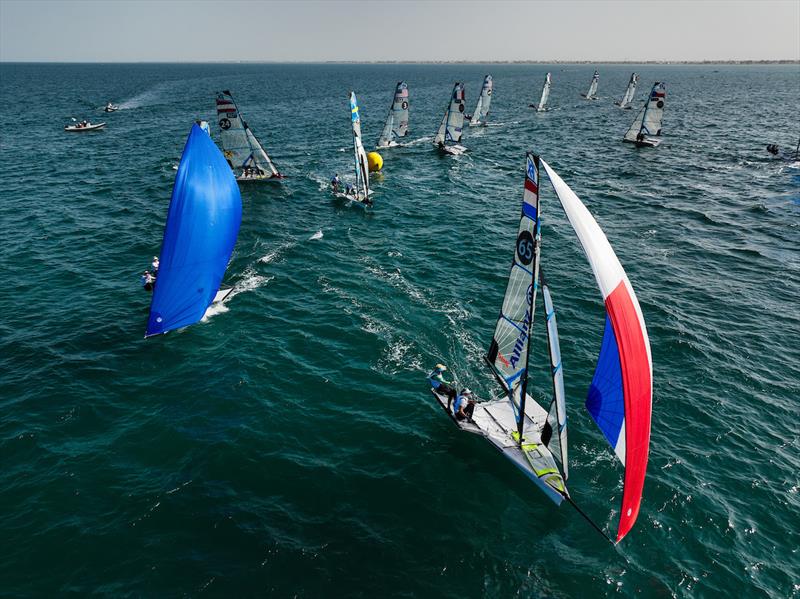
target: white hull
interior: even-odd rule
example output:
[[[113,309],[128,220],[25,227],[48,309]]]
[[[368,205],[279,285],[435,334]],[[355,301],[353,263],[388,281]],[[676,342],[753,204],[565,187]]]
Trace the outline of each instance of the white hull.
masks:
[[[657,147],[663,140],[656,138],[646,137],[642,140],[633,140],[623,139],[625,142],[634,144],[638,147]]]
[[[64,127],[65,132],[81,132],[96,131],[101,129],[105,127],[106,123],[100,123],[98,124],[90,124],[86,126],[82,127],[78,127],[75,125],[69,125]]]
[[[400,147],[404,144],[401,144],[395,141],[391,141],[388,145],[376,145],[376,150],[394,148],[396,147]]]
[[[587,100],[596,100],[599,98],[596,96],[588,96],[584,94],[580,94]]]
[[[529,477],[556,505],[560,505],[566,496],[547,483],[548,479],[566,490],[552,454],[541,442],[540,434],[547,418],[547,412],[528,395],[526,403],[525,439],[521,447],[513,435],[517,428],[514,411],[509,401],[505,398],[476,403],[471,421],[458,421],[447,408],[448,398],[431,389],[439,404],[457,426],[462,430],[485,437],[497,449]]]
[[[268,175],[256,176],[247,176],[241,175],[236,177],[237,182],[265,182],[278,183],[282,181],[285,177],[281,176]]]
[[[333,194],[336,199],[346,202],[348,206],[354,206],[359,207],[365,210],[372,207],[372,204],[367,202],[361,197],[353,195],[349,195],[342,192],[334,192]]]
[[[220,288],[217,292],[211,304],[215,304],[221,302],[222,302],[230,295],[233,290],[233,287],[228,287],[224,288]]]
[[[440,151],[446,154],[453,155],[455,156],[464,154],[467,150],[467,148],[460,145],[457,144],[453,145],[446,145],[443,147],[436,147]]]

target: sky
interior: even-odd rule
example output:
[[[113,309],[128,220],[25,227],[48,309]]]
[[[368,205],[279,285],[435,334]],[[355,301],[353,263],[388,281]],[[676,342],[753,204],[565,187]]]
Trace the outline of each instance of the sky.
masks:
[[[749,60],[800,60],[800,0],[763,0],[539,1],[471,0],[433,1],[374,0],[368,1],[322,0],[265,1],[257,0],[0,0],[0,61],[126,62],[293,61],[507,61],[522,60],[545,61]]]

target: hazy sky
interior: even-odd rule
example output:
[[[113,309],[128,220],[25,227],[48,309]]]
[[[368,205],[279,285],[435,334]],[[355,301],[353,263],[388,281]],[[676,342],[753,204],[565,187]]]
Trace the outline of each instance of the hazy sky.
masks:
[[[401,0],[343,1],[296,0],[288,2],[221,0],[205,1],[49,0],[0,0],[0,61],[182,61],[469,60],[673,60],[800,59],[800,0],[693,1],[675,0],[635,1],[453,1],[405,2]]]

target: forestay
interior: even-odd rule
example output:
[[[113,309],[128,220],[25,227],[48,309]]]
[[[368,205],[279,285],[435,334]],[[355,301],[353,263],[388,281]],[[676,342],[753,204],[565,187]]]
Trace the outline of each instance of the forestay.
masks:
[[[359,108],[355,94],[351,90],[350,99],[351,120],[354,144],[354,163],[356,179],[356,189],[359,199],[368,199],[369,195],[369,175],[368,160],[361,139],[361,132]]]
[[[648,336],[640,306],[626,274],[605,235],[594,218],[577,196],[543,159],[543,165],[572,227],[575,231],[593,271],[604,301],[606,313],[605,329],[598,360],[586,403],[586,407],[625,468],[622,502],[616,538],[617,543],[629,532],[635,522],[639,512],[648,459],[652,402],[652,362]]]
[[[631,76],[630,80],[623,97],[617,104],[622,108],[626,108],[634,98],[637,84],[638,82],[638,75],[634,72]]]
[[[441,143],[458,143],[461,139],[463,130],[465,94],[464,93],[464,84],[457,82],[454,86],[452,94],[439,128],[434,139],[434,144],[437,145]]]
[[[407,84],[401,81],[397,85],[393,101],[390,107],[384,127],[377,143],[377,148],[383,148],[398,145],[397,140],[406,136],[408,132],[409,116],[409,94]]]
[[[201,319],[217,293],[235,245],[241,220],[242,207],[239,188],[228,164],[209,136],[196,123],[192,128],[184,149],[175,179],[159,260],[160,264],[151,302],[146,337],[163,333],[193,324]]]
[[[523,420],[520,416],[525,410],[530,334],[533,322],[538,279],[540,240],[538,157],[529,153],[527,159],[522,209],[513,259],[502,307],[486,359],[517,410],[519,433],[523,435],[522,426]]]
[[[487,122],[493,91],[493,81],[491,75],[486,75],[483,84],[481,92],[475,110],[472,115],[470,122],[471,126],[488,123]]]
[[[217,94],[216,103],[220,138],[225,158],[231,168],[237,171],[246,167],[254,167],[274,176],[280,176],[273,163],[242,117],[230,91],[225,90]]]

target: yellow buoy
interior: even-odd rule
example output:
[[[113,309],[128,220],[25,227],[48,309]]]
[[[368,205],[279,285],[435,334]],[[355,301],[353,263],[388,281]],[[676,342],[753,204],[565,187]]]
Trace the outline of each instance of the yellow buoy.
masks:
[[[383,165],[383,160],[380,154],[376,152],[371,152],[367,154],[369,172],[376,172],[381,170]]]

